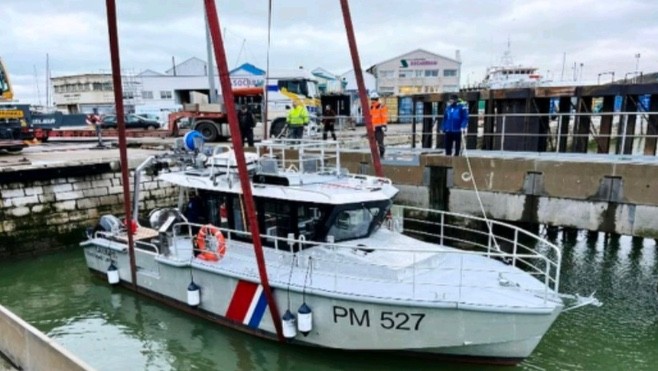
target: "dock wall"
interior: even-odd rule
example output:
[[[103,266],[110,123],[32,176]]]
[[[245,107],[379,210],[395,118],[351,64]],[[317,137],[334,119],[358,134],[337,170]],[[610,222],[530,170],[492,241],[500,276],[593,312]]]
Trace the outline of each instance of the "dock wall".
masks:
[[[578,159],[569,159],[545,156],[498,157],[494,154],[469,157],[472,175],[465,157],[449,157],[438,154],[422,154],[405,161],[383,161],[384,173],[401,190],[395,201],[404,204],[482,216],[479,198],[488,217],[509,222],[543,224],[658,239],[658,161],[613,161],[607,158],[585,157]],[[368,156],[360,153],[342,155],[341,164],[352,172],[374,174]]]
[[[92,370],[92,368],[76,357],[47,336],[24,321],[7,309],[0,305],[0,355],[5,357],[19,370],[29,370],[38,371],[42,370],[63,371]]]
[[[77,244],[81,241],[85,228],[94,226],[102,214],[124,215],[122,181],[116,163],[102,163],[84,164],[61,167],[14,169],[0,173],[0,256],[13,256],[30,255]],[[141,180],[140,215],[144,216],[154,208],[174,205],[177,200],[177,189],[157,180],[154,176],[143,174]]]
[[[522,155],[511,157],[482,154],[469,157],[472,175],[466,157],[448,157],[434,153],[423,153],[404,160],[383,160],[384,172],[400,190],[396,201],[402,204],[476,215],[482,215],[479,198],[488,217],[510,222],[544,224],[658,239],[658,175],[658,161],[613,162],[607,158],[585,157],[576,160],[545,156]],[[0,170],[0,257],[28,255],[75,245],[81,241],[85,228],[94,226],[102,214],[123,215],[123,189],[117,164],[112,162],[98,162],[59,167]],[[173,206],[177,203],[177,189],[159,181],[152,175],[142,174],[140,213],[142,219],[153,208]],[[363,152],[343,152],[341,165],[353,173],[373,174],[369,153]]]

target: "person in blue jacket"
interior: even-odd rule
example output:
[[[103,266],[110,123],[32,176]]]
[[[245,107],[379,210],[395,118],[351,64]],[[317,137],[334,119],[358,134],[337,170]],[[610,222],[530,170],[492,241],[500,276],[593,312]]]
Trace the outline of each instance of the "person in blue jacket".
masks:
[[[459,96],[453,94],[450,97],[447,105],[445,111],[442,126],[442,130],[445,134],[445,152],[448,156],[453,155],[453,143],[455,148],[454,156],[458,156],[460,152],[461,140],[461,134],[466,131],[468,124],[468,108],[465,102],[461,102],[458,97]]]

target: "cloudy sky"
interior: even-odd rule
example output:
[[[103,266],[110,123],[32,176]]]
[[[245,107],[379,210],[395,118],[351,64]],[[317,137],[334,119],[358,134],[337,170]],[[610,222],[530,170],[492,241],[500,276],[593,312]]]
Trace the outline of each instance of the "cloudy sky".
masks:
[[[617,79],[638,69],[645,73],[658,71],[658,0],[467,0],[351,0],[350,4],[362,65],[366,67],[418,48],[453,58],[456,50],[460,49],[462,61],[462,84],[473,83],[482,79],[487,66],[499,63],[509,39],[515,64],[536,66],[544,76],[554,80],[567,79],[597,80],[598,73],[614,71]],[[7,66],[19,101],[32,103],[45,102],[45,66],[48,53],[52,76],[110,71],[110,63],[105,0],[1,0],[0,55]],[[117,0],[122,66],[125,70],[139,72],[147,68],[162,72],[171,67],[173,56],[178,63],[192,56],[206,58],[203,0]],[[339,0],[273,0],[270,64],[272,68],[321,67],[338,74],[352,69]],[[266,65],[268,0],[216,0],[230,68],[248,61],[262,68]]]

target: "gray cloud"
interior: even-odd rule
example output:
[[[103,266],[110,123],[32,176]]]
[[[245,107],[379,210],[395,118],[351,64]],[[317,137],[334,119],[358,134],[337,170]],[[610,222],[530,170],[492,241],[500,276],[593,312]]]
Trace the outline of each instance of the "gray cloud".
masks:
[[[640,52],[639,69],[646,73],[658,71],[658,2],[645,0],[606,2],[599,0],[492,0],[466,1],[409,0],[403,1],[351,0],[350,4],[362,65],[366,67],[418,48],[424,49],[453,58],[456,49],[460,49],[463,63],[462,83],[480,81],[488,64],[498,63],[509,38],[516,63],[536,66],[544,74],[559,80],[563,69],[563,57],[566,52],[565,77],[573,76],[572,64],[583,65],[583,80],[595,80],[601,71],[615,71],[617,78],[636,69],[636,54]],[[37,103],[35,81],[44,94],[45,54],[50,54],[52,76],[110,70],[105,1],[71,0],[3,0],[2,9],[3,26],[0,35],[0,54],[7,64],[19,100]],[[125,69],[139,71],[148,68],[163,72],[171,66],[171,58],[181,61],[192,56],[205,58],[205,41],[203,0],[119,0],[117,4],[122,64]],[[339,0],[273,0],[272,39],[270,58],[272,68],[321,67],[340,74],[352,68]],[[244,2],[217,0],[229,66],[249,62],[265,68],[267,44],[267,0]]]

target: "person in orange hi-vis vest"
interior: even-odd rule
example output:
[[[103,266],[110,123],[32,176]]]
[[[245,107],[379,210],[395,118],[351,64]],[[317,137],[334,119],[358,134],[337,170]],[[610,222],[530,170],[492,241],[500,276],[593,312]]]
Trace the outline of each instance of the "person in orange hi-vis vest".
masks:
[[[379,96],[377,92],[373,92],[370,97],[371,98],[370,111],[373,126],[375,130],[375,137],[379,150],[380,156],[384,156],[385,151],[384,138],[384,133],[386,129],[388,121],[388,109],[385,104],[381,103],[379,100]]]

